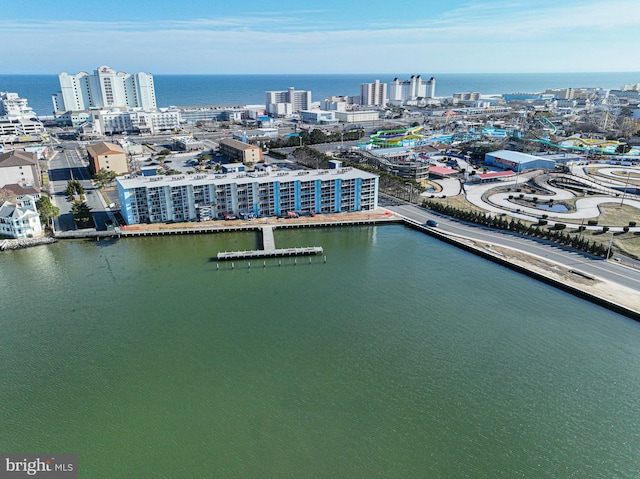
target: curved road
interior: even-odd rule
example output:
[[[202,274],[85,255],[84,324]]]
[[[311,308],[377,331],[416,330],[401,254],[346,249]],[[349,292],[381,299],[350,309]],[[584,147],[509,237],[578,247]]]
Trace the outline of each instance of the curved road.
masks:
[[[538,239],[522,237],[509,232],[490,230],[480,226],[470,225],[451,219],[438,216],[427,210],[414,206],[394,201],[394,205],[384,207],[396,213],[423,224],[429,219],[434,219],[439,222],[438,230],[478,241],[519,250],[594,276],[640,291],[640,270],[627,267],[614,262],[592,257],[577,251],[566,250],[559,246]]]

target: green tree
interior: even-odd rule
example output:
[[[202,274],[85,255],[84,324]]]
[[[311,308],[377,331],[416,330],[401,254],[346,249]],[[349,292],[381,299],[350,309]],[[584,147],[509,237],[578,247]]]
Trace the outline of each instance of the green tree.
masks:
[[[326,135],[322,130],[318,129],[315,129],[311,131],[310,138],[310,143],[312,144],[316,144],[325,143],[326,141]]]
[[[43,196],[38,200],[36,202],[36,206],[38,210],[40,217],[41,223],[46,225],[51,224],[51,222],[55,217],[59,216],[60,212],[59,208],[53,205],[50,200],[49,196]]]
[[[76,200],[73,205],[71,209],[74,219],[74,221],[81,224],[85,224],[89,223],[92,219],[91,209],[86,202]]]
[[[77,196],[81,196],[85,193],[84,189],[79,180],[69,180],[66,189],[67,201],[75,201]]]
[[[102,168],[95,174],[93,178],[97,187],[102,188],[109,184],[113,182],[117,176],[117,172],[108,170]]]
[[[617,146],[615,151],[616,151],[617,154],[625,154],[629,152],[632,148],[628,143],[621,143],[621,144]]]

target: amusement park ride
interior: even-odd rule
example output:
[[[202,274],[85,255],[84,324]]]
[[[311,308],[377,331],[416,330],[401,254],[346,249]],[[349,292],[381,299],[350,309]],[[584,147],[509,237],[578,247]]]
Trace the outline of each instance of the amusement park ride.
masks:
[[[553,122],[545,117],[538,117],[529,121],[524,113],[514,128],[499,128],[491,126],[486,126],[479,131],[470,128],[463,132],[456,132],[449,135],[436,135],[425,138],[423,126],[418,126],[388,130],[380,130],[371,135],[369,142],[360,146],[369,148],[390,147],[410,147],[436,143],[453,144],[485,138],[493,139],[510,137],[543,144],[559,150],[583,152],[587,154],[626,156],[636,157],[640,156],[640,149],[632,148],[627,151],[619,147],[627,143],[614,140],[581,138],[581,136],[573,136],[562,139],[557,134],[557,129]],[[599,128],[606,131],[616,124],[619,105],[615,96],[610,95],[594,106],[588,117],[589,121]]]

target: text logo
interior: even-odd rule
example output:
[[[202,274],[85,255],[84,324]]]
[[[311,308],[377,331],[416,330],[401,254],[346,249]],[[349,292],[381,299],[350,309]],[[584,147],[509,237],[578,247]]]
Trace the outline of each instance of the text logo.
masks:
[[[78,475],[77,470],[78,459],[76,454],[0,454],[0,479],[36,478],[51,479],[77,479]]]

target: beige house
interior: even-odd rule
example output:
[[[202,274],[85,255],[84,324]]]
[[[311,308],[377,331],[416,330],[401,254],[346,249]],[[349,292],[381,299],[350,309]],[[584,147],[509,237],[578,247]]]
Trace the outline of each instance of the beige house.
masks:
[[[252,163],[254,164],[263,161],[262,150],[260,147],[252,145],[233,139],[222,139],[219,143],[219,151],[232,162],[241,162],[244,164]]]
[[[20,150],[15,150],[4,153],[0,153],[0,189],[6,185],[19,185],[23,187],[30,187],[39,191],[41,175],[38,163],[37,156],[34,152],[28,152]]]
[[[90,171],[94,174],[103,169],[109,171],[113,171],[119,174],[124,174],[128,172],[127,153],[123,148],[116,144],[105,142],[101,142],[87,147],[87,151]]]

